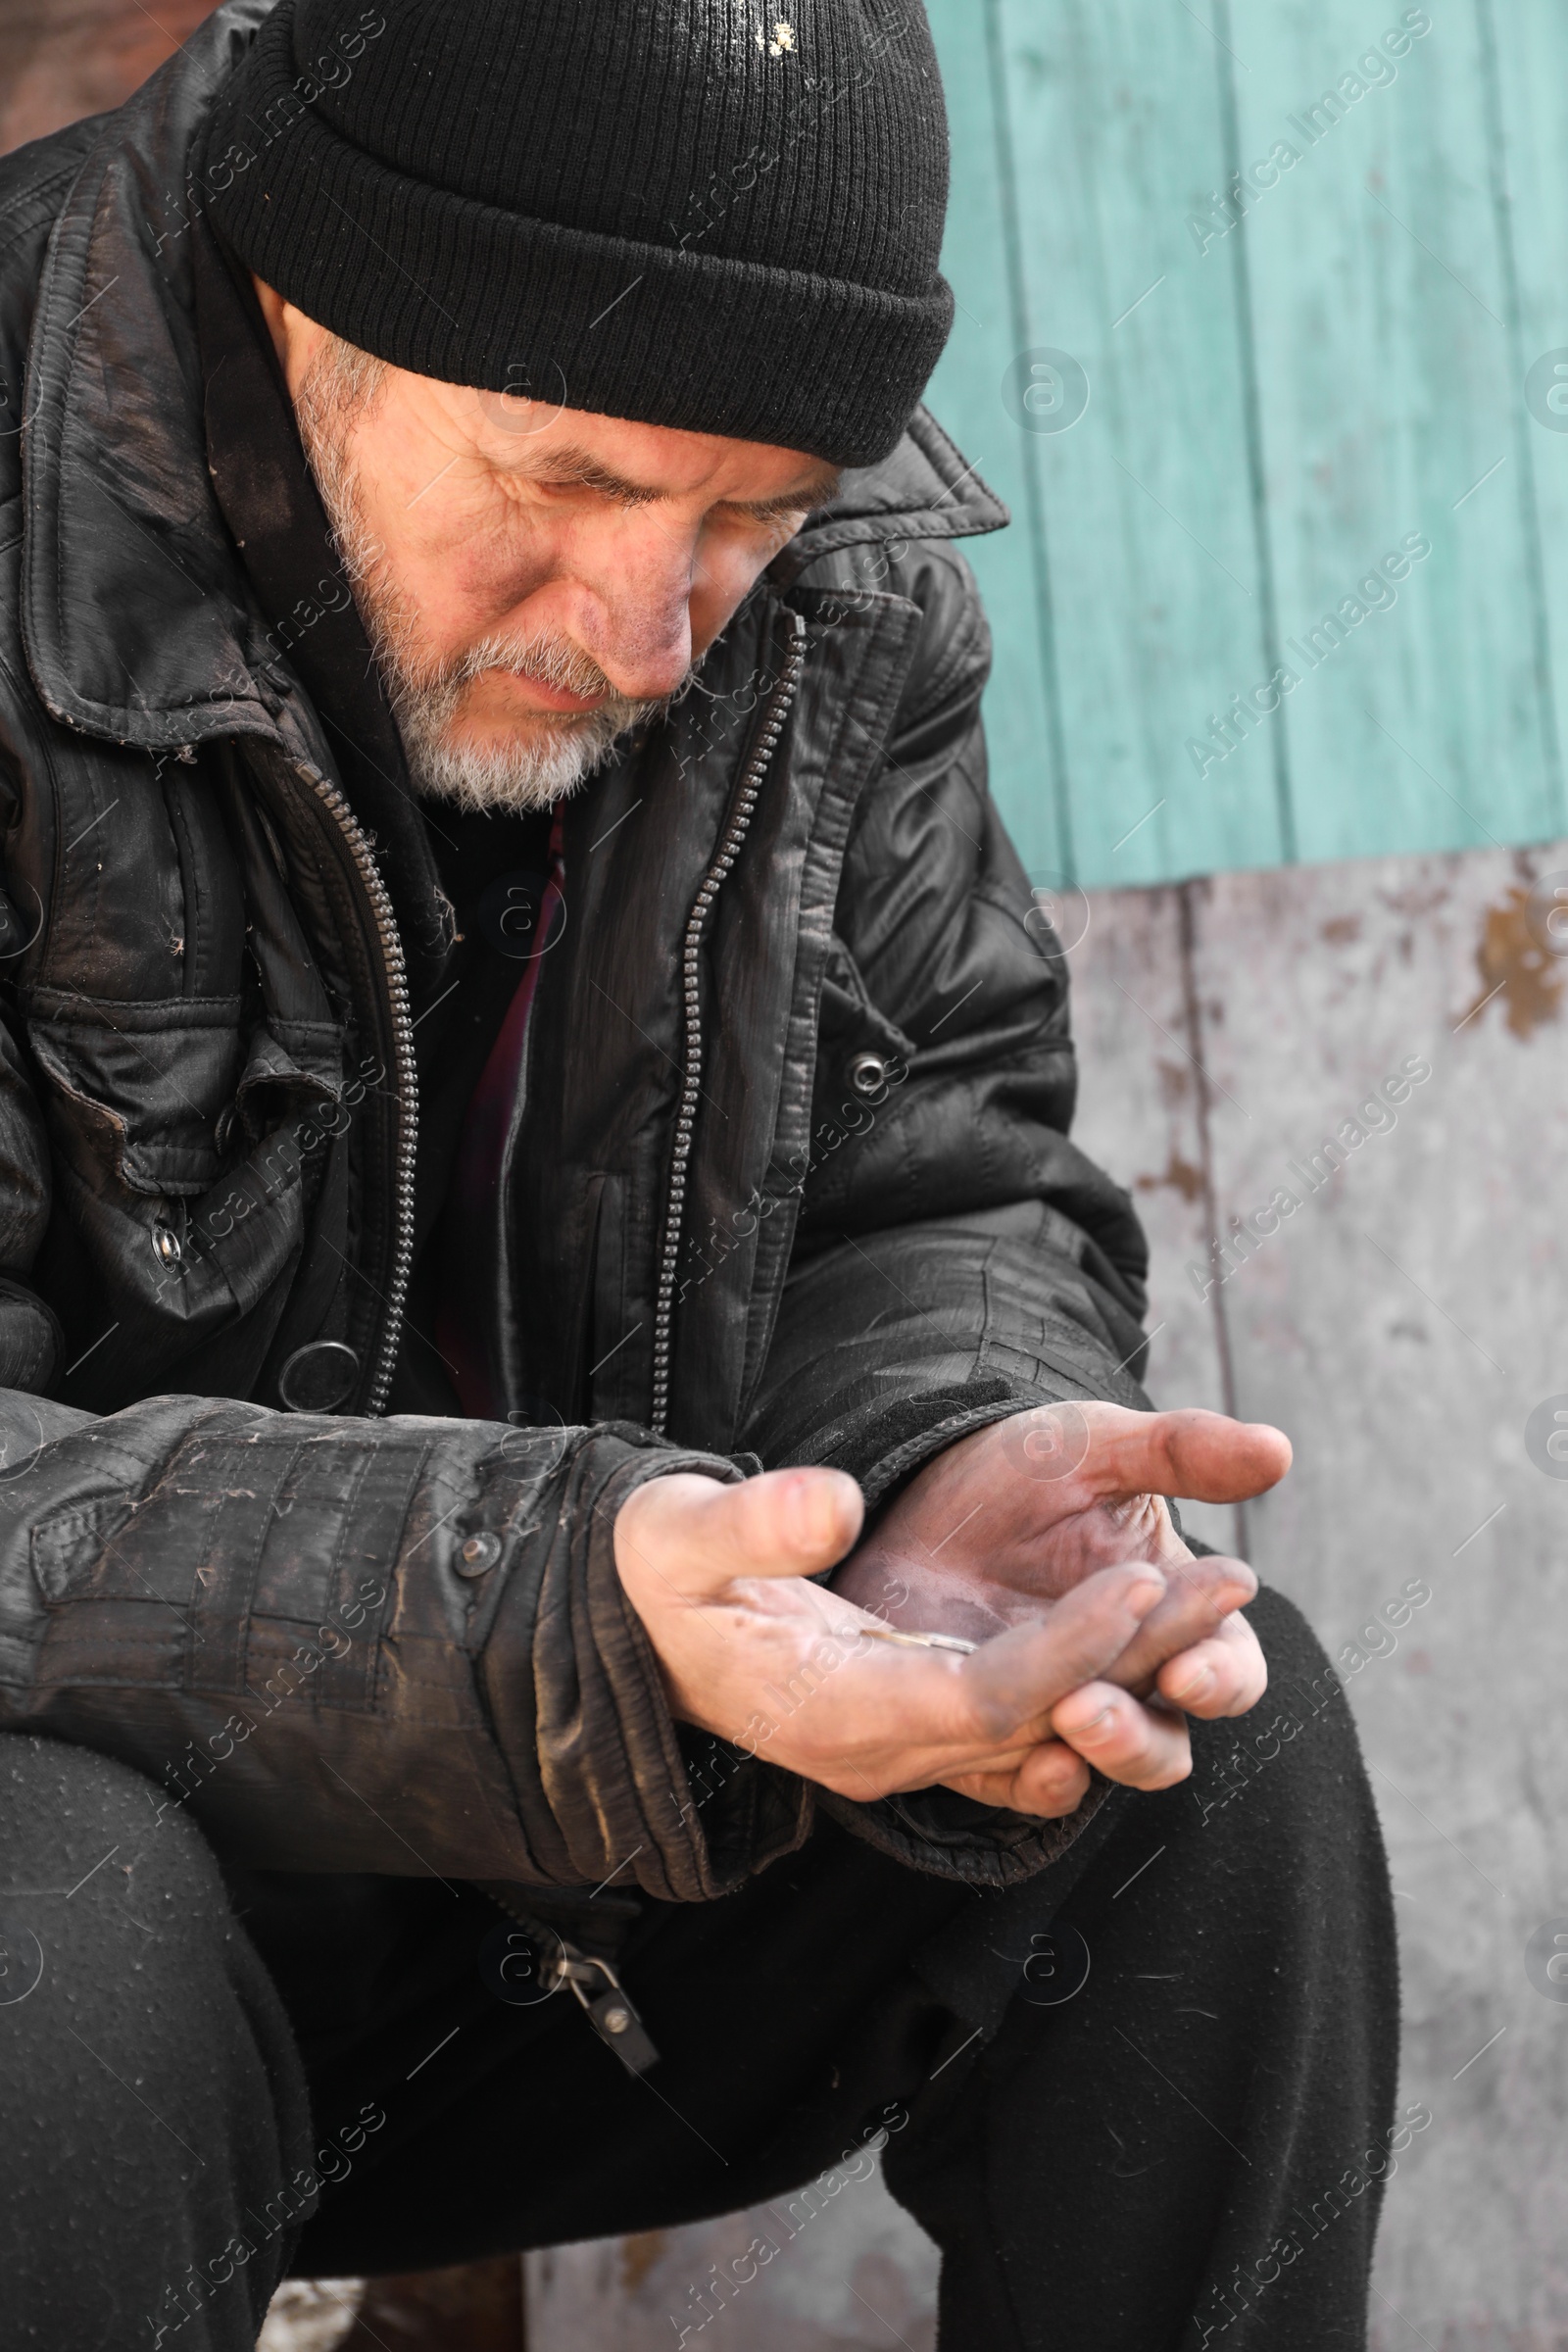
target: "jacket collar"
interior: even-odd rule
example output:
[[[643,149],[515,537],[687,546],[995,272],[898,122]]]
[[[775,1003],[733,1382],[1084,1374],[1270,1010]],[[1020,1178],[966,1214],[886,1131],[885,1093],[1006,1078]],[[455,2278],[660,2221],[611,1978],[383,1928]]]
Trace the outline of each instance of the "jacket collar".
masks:
[[[267,626],[227,536],[207,468],[190,231],[197,192],[187,181],[187,156],[221,82],[246,50],[271,0],[228,0],[105,126],[74,179],[49,242],[29,350],[24,467],[23,626],[29,667],[43,703],[59,718],[91,734],[149,747],[183,745],[237,732],[276,734],[277,691],[268,683]],[[1000,528],[1007,514],[924,410],[889,461],[849,474],[837,499],[781,552],[768,576],[784,587],[818,557],[855,543],[955,536]]]
[[[787,545],[768,571],[775,585],[786,586],[817,559],[853,545],[902,540],[950,539],[991,532],[1008,524],[1009,512],[981,479],[928,410],[921,406],[895,452],[877,466],[846,472],[838,496]]]
[[[208,481],[188,235],[196,191],[186,184],[186,155],[215,93],[267,12],[267,0],[229,0],[125,106],[110,117],[74,179],[49,240],[29,348],[24,448],[23,624],[28,663],[41,698],[55,715],[90,733],[150,747],[194,743],[214,735],[276,730],[258,674],[269,658],[263,619],[248,592]]]

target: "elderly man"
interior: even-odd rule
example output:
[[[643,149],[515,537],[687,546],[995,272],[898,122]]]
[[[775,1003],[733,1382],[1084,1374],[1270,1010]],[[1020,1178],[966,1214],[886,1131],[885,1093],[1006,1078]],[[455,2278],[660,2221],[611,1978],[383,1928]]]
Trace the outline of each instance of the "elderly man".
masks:
[[[1141,1388],[1144,1247],[1128,1200],[1073,1148],[1063,957],[988,801],[978,714],[987,631],[956,540],[1006,517],[917,401],[947,333],[945,117],[927,26],[905,0],[806,0],[786,19],[729,0],[230,1],[132,102],[0,166],[3,927],[0,1348],[5,2157],[8,2344],[244,2346],[283,2273],[399,2270],[738,2209],[883,2147],[889,2183],[942,2246],[944,2347],[1358,2344],[1376,2202],[1394,2161],[1392,1932],[1380,1844],[1343,1698],[1302,1622],[1241,1563],[1193,1551],[1166,1496],[1246,1497],[1284,1474],[1285,1440],[1203,1412],[1151,1413]],[[680,2342],[716,2318],[745,2266],[673,2319]]]

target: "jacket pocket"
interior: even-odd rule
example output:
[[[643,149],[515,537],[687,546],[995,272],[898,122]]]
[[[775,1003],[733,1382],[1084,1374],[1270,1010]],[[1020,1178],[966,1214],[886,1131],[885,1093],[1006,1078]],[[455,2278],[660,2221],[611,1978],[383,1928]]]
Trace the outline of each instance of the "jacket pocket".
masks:
[[[328,1022],[258,1024],[245,1034],[238,997],[114,1003],[38,990],[28,1003],[27,1038],[46,1082],[46,1111],[52,1137],[67,1163],[97,1193],[107,1176],[127,1192],[150,1198],[194,1197],[215,1185],[237,1141],[253,1145],[294,1119],[302,1122],[339,1102],[344,1090],[342,1031]]]
[[[345,1034],[335,1025],[323,1022],[288,1022],[276,1017],[252,1032],[235,1096],[235,1113],[246,1140],[255,1145],[292,1120],[303,1127],[318,1117],[331,1134],[340,1122],[333,1115],[339,1105],[356,1106],[367,1089],[384,1074],[369,1064],[352,1084],[346,1083],[344,1073]],[[227,1141],[227,1113],[220,1117],[219,1134]]]
[[[152,1197],[200,1194],[215,1182],[222,1162],[217,1124],[235,1092],[242,1064],[241,1002],[237,997],[113,1003],[44,989],[33,993],[26,1007],[26,1035],[45,1082],[45,1111],[52,1139],[68,1164],[96,1192],[109,1176],[126,1191]]]

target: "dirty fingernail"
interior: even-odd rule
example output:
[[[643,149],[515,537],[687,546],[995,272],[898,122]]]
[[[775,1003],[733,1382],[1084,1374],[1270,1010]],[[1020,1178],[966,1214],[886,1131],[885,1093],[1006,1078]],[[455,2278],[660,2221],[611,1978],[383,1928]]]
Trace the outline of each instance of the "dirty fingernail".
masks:
[[[1205,1666],[1191,1680],[1171,1693],[1179,1703],[1190,1704],[1207,1695],[1214,1686],[1215,1677],[1212,1668]]]

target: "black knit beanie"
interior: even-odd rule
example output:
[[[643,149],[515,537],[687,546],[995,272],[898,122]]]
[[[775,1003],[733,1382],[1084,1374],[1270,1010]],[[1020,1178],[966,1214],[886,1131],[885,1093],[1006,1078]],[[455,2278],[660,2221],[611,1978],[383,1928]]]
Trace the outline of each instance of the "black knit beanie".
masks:
[[[897,444],[948,335],[954,301],[938,267],[948,177],[947,125],[936,60],[921,1],[915,0],[280,0],[220,96],[192,169],[220,232],[258,275],[335,335],[394,365],[431,377],[640,420],[776,444],[851,466],[876,462]]]

